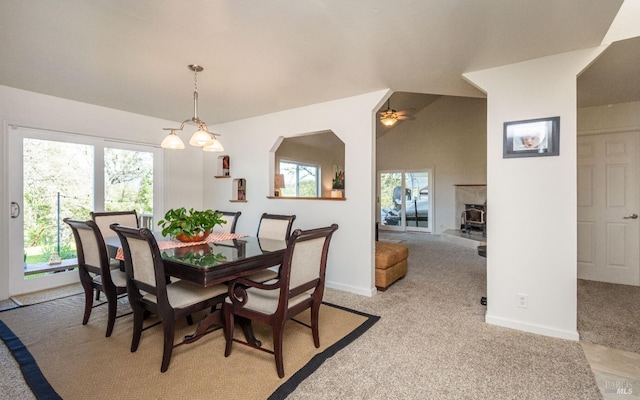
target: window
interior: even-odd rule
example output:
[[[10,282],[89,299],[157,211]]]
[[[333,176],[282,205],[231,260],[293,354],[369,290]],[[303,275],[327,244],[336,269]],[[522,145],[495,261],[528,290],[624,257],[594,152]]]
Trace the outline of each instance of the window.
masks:
[[[161,151],[157,147],[137,144],[115,142],[88,136],[12,126],[9,131],[10,161],[10,197],[20,211],[11,225],[10,254],[12,291],[17,293],[43,289],[45,284],[30,284],[44,279],[29,279],[35,277],[41,278],[66,275],[59,273],[45,273],[58,271],[66,272],[75,266],[76,250],[71,230],[62,220],[67,217],[82,220],[90,219],[90,211],[136,210],[142,222],[153,222],[154,199],[159,198],[158,194],[161,187]],[[77,273],[72,276],[77,280]]]
[[[285,181],[285,187],[281,191],[282,196],[295,197],[319,197],[320,192],[319,187],[320,183],[318,177],[321,176],[320,171],[320,167],[316,165],[309,165],[288,161],[280,161],[279,166],[280,173],[284,175]]]

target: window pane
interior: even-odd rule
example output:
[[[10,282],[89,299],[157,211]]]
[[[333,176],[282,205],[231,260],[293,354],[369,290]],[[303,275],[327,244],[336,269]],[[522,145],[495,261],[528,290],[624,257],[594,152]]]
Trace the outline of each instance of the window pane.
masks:
[[[93,191],[94,151],[93,146],[27,138],[23,142],[24,247],[25,259],[26,264],[46,263],[53,253],[60,255],[61,259],[76,258],[75,243],[70,228],[61,221],[65,217],[84,220],[88,219],[93,203]]]
[[[105,211],[122,211],[135,209],[140,217],[149,216],[153,214],[153,153],[110,148],[105,148],[104,154],[105,174]]]
[[[285,179],[285,188],[281,189],[282,196],[299,197],[318,197],[319,189],[319,183],[318,178],[320,175],[320,170],[318,166],[308,165],[284,161],[280,161],[280,173],[284,175]]]

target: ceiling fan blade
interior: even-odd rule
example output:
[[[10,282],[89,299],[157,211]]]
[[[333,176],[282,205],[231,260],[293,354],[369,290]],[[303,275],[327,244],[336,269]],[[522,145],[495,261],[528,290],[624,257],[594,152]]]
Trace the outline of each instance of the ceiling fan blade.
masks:
[[[416,119],[412,116],[406,115],[398,115],[397,118],[399,120],[414,120]]]

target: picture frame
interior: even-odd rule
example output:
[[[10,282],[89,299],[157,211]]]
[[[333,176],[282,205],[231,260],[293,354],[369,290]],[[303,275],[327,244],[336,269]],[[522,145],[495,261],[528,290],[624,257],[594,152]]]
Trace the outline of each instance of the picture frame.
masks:
[[[542,118],[527,120],[504,122],[503,151],[503,158],[535,157],[546,156],[559,156],[559,151],[560,117],[554,117]]]

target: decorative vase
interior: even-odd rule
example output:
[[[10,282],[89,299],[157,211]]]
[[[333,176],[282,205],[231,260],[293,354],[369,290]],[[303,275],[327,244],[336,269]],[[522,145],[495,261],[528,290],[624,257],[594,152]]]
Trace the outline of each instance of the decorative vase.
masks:
[[[211,231],[207,230],[205,231],[196,233],[193,237],[189,237],[182,233],[178,235],[176,235],[176,239],[182,242],[187,243],[195,242],[199,242],[204,240],[209,236],[210,232]]]

